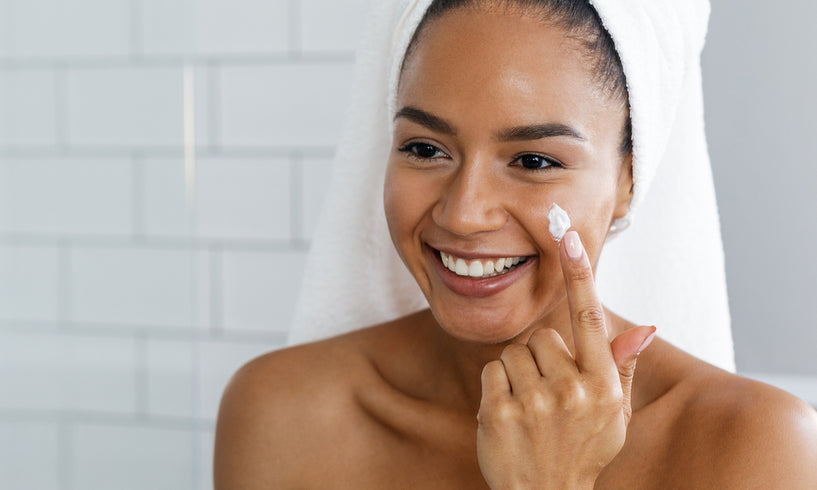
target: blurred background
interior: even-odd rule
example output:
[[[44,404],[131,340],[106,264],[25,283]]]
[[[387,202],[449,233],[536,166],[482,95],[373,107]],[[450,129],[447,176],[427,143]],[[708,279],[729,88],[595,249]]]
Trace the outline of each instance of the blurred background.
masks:
[[[332,172],[331,161],[353,75],[354,50],[369,0],[0,0],[0,487],[12,489],[210,489],[212,438],[219,397],[230,375],[248,359],[283,345],[312,231]],[[814,250],[817,239],[817,69],[806,48],[817,43],[811,24],[817,5],[801,0],[777,8],[759,0],[714,0],[709,39],[703,58],[708,135],[721,210],[738,372],[771,382],[817,404],[817,255]]]

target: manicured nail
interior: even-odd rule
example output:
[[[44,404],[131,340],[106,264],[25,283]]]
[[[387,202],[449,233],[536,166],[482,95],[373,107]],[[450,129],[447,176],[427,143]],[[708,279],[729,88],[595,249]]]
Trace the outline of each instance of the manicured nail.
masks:
[[[651,334],[644,340],[640,346],[637,351],[637,354],[639,354],[645,350],[652,342],[654,339],[656,335],[656,328],[657,327],[653,326],[653,330]]]
[[[566,232],[563,238],[564,244],[565,242],[566,252],[569,258],[573,260],[578,260],[582,258],[583,253],[581,241],[577,232],[573,230]]]

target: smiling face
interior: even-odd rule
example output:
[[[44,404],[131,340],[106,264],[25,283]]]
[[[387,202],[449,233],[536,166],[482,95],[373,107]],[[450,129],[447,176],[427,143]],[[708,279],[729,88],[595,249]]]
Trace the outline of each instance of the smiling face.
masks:
[[[567,308],[557,242],[551,237],[547,215],[554,202],[564,209],[581,237],[592,263],[596,264],[612,221],[628,212],[632,183],[629,157],[622,157],[619,150],[627,111],[621,101],[611,99],[594,81],[591,62],[581,43],[537,19],[508,13],[463,9],[450,12],[428,24],[405,63],[399,87],[393,140],[384,189],[385,208],[391,236],[400,256],[422,289],[439,324],[452,335],[468,342],[497,343],[514,338],[563,315]]]

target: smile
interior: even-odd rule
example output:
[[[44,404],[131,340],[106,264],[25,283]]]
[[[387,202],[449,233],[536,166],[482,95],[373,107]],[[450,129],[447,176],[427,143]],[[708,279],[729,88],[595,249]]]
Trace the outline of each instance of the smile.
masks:
[[[425,251],[431,259],[439,279],[447,289],[460,296],[475,298],[484,298],[497,294],[511,286],[538,264],[537,255],[525,256],[492,257],[487,254],[469,254],[469,258],[460,257],[456,255],[427,246]]]
[[[476,278],[487,278],[505,274],[513,270],[528,259],[525,257],[506,257],[491,259],[466,261],[465,259],[440,251],[439,254],[443,264],[447,268],[458,276]]]

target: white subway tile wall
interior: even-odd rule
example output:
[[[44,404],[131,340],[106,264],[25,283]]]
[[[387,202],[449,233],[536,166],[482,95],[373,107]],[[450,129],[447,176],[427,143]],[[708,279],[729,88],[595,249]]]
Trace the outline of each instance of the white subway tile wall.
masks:
[[[0,146],[54,145],[57,141],[57,81],[56,70],[49,68],[36,68],[11,71],[0,71]]]
[[[6,218],[0,222],[0,232],[27,234],[84,234],[129,236],[133,227],[133,173],[131,160],[127,158],[104,157],[100,158],[19,158],[0,161],[0,165],[8,187],[5,196],[7,204]]]
[[[0,244],[0,320],[21,320],[51,322],[57,322],[60,314],[60,289],[59,276],[60,250],[57,245],[42,244],[34,245],[16,245]]]
[[[122,146],[136,149],[143,147],[177,146],[183,139],[183,71],[181,67],[151,66],[122,66],[85,67],[68,69],[66,85],[67,127],[68,144],[78,146]]]
[[[57,490],[61,488],[59,477],[60,456],[59,452],[59,425],[55,422],[34,423],[22,420],[3,420],[0,424],[0,457],[0,478],[4,488],[17,489]]]
[[[194,297],[196,253],[182,248],[164,249],[134,246],[108,248],[98,247],[74,247],[70,254],[68,271],[69,281],[68,315],[69,321],[102,325],[106,328],[137,325],[177,328],[193,325]]]
[[[331,180],[332,172],[332,163],[331,159],[308,159],[303,162],[302,168],[303,194],[301,197],[304,225],[303,235],[305,239],[309,240],[320,216],[321,208],[322,198],[328,191]]]
[[[129,52],[130,8],[131,0],[3,0],[3,11],[9,20],[4,27],[8,29],[8,57],[22,60],[57,57],[127,57]]]
[[[192,488],[195,477],[193,435],[190,429],[161,428],[91,424],[78,424],[71,428],[71,440],[72,466],[70,473],[69,489],[104,488],[122,490],[138,490],[153,489],[171,490]]]
[[[353,77],[354,52],[370,0],[0,0],[0,415],[0,487],[72,490],[168,488],[198,490],[211,488],[213,431],[222,389],[236,369],[251,359],[283,345],[309,244],[332,173],[332,158]],[[185,143],[195,143],[195,172],[185,172]],[[185,87],[195,91],[186,101]],[[195,137],[185,142],[186,129]]]

